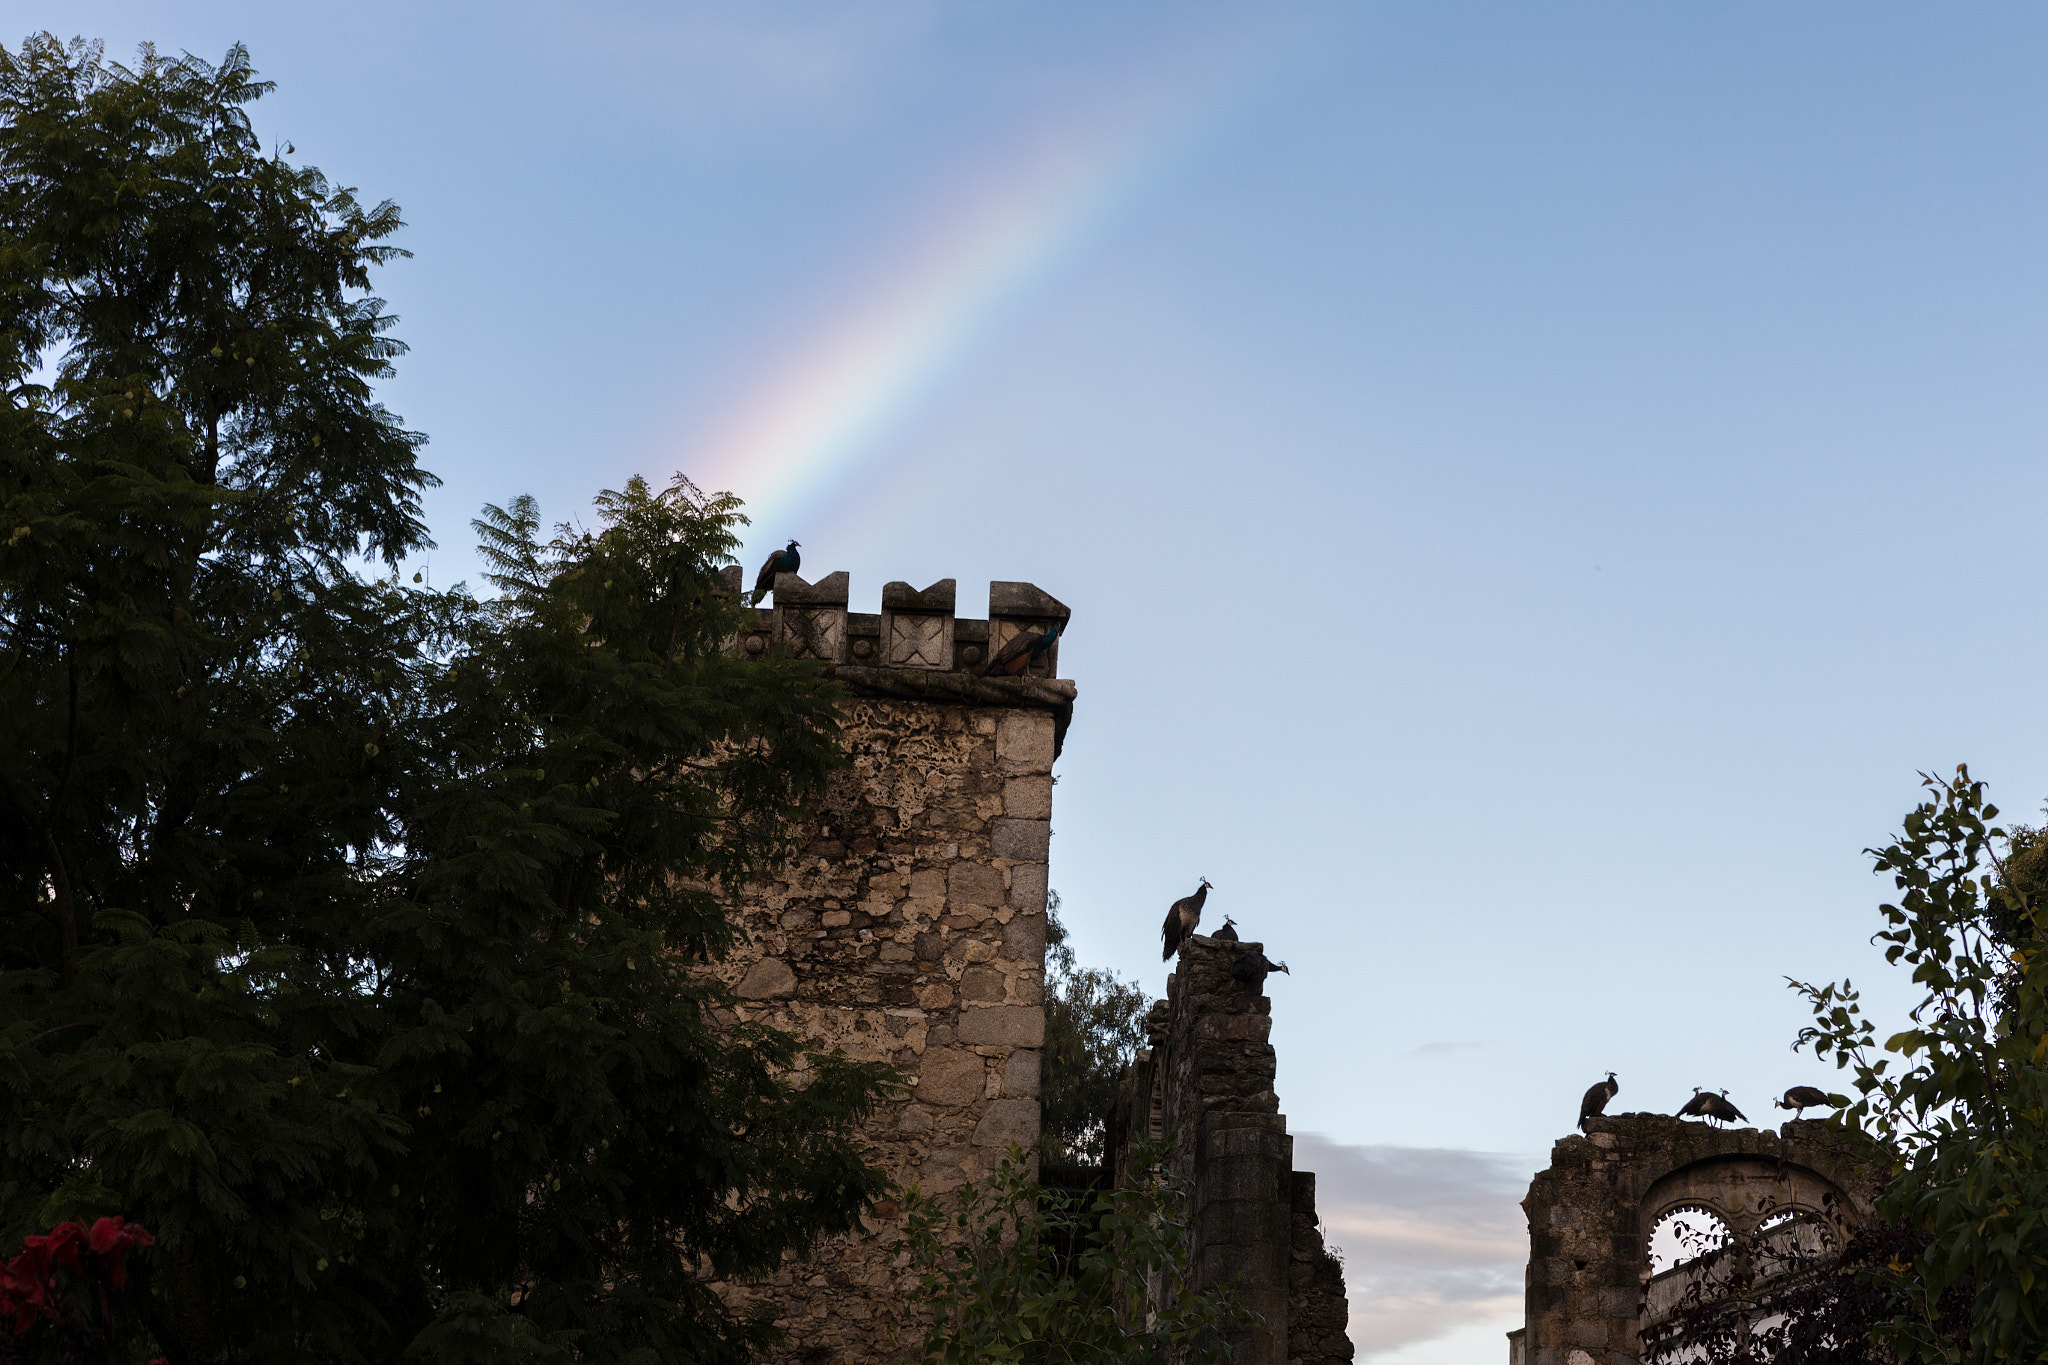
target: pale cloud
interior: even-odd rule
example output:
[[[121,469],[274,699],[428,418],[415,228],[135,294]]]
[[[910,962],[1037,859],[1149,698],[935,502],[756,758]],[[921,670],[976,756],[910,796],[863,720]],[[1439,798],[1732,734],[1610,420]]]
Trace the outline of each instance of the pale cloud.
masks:
[[[687,140],[717,139],[722,145],[795,132],[814,134],[889,99],[891,90],[931,58],[946,31],[946,10],[934,0],[878,0],[858,5],[787,0],[756,5],[682,4],[662,13],[656,23],[637,10],[592,8],[571,29],[548,29],[548,41],[575,50],[583,71],[605,70],[604,96],[660,120],[673,134]]]
[[[1454,1149],[1339,1144],[1311,1133],[1296,1136],[1295,1165],[1317,1174],[1317,1205],[1327,1238],[1342,1251],[1350,1303],[1350,1331],[1361,1360],[1464,1328],[1492,1323],[1504,1332],[1520,1323],[1528,1239],[1520,1202],[1534,1167],[1527,1159]]]
[[[1450,1055],[1462,1052],[1479,1050],[1485,1046],[1482,1042],[1467,1040],[1429,1042],[1414,1049],[1412,1055],[1420,1057],[1433,1057]]]

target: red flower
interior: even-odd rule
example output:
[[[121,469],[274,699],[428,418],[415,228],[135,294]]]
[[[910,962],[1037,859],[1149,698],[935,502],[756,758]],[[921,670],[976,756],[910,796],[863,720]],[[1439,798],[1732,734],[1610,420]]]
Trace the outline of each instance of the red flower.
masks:
[[[46,1278],[48,1269],[53,1263],[75,1272],[80,1269],[79,1258],[85,1244],[86,1230],[83,1225],[76,1222],[66,1222],[53,1229],[49,1234],[25,1238],[23,1256],[35,1257],[41,1273],[38,1278]]]
[[[125,1257],[132,1248],[152,1245],[156,1239],[145,1228],[117,1216],[98,1219],[89,1230],[79,1222],[67,1222],[42,1235],[25,1238],[23,1251],[10,1261],[0,1264],[0,1322],[12,1317],[14,1334],[20,1336],[45,1317],[55,1321],[69,1314],[53,1296],[56,1268],[62,1267],[76,1273],[103,1273],[116,1289],[125,1287]]]
[[[119,1215],[99,1218],[87,1234],[88,1243],[92,1251],[104,1258],[109,1278],[116,1289],[125,1287],[125,1257],[132,1247],[153,1245],[155,1238],[146,1228],[129,1222]]]
[[[25,1254],[0,1267],[0,1318],[14,1317],[13,1332],[17,1336],[27,1331],[39,1318],[50,1311],[47,1288],[47,1268],[38,1274],[29,1257]]]

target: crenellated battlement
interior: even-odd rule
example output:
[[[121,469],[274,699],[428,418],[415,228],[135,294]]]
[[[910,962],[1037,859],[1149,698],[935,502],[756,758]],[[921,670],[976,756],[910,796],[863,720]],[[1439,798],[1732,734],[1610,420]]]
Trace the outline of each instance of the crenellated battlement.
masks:
[[[1069,607],[1029,582],[991,581],[987,619],[963,619],[956,615],[957,581],[949,577],[919,590],[900,580],[883,586],[880,613],[850,612],[850,575],[840,570],[811,583],[794,573],[777,574],[772,607],[754,609],[754,626],[740,634],[736,647],[749,657],[762,657],[776,644],[786,644],[799,656],[839,666],[976,675],[1019,634],[1042,632],[1071,617]],[[1049,680],[1059,678],[1057,641],[1020,676]],[[725,570],[728,589],[738,594],[744,588],[743,571],[735,565]]]

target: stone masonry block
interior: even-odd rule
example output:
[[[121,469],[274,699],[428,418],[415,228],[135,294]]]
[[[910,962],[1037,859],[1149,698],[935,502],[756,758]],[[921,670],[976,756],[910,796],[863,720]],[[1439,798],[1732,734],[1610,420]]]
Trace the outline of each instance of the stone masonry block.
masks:
[[[991,849],[996,856],[1043,863],[1048,858],[1050,829],[1048,821],[1000,818],[993,821],[991,836]]]
[[[1005,1095],[1019,1097],[1036,1097],[1040,1094],[1042,1052],[1021,1048],[1012,1052],[1005,1061],[1002,1072],[1002,1084]]]
[[[1040,1129],[1040,1108],[1035,1098],[998,1099],[990,1103],[984,1116],[975,1129],[971,1140],[974,1146],[1003,1148],[1014,1142],[1028,1147],[1037,1140]]]
[[[1006,711],[999,720],[997,734],[997,756],[999,769],[1007,773],[1049,773],[1053,762],[1053,716],[1047,711]]]
[[[1049,776],[1034,775],[1010,778],[1004,785],[1004,814],[1009,817],[1027,819],[1048,819],[1051,813],[1052,784]]]
[[[996,906],[1002,904],[1005,897],[1002,875],[996,868],[984,864],[961,861],[953,864],[947,875],[947,894],[949,901],[958,905]]]
[[[1037,1007],[995,1006],[962,1009],[957,1026],[957,1037],[961,1043],[984,1046],[1043,1047],[1045,1024],[1044,1009]]]
[[[735,990],[744,999],[784,999],[795,995],[797,984],[796,976],[787,964],[775,958],[763,958],[751,967]]]
[[[1009,905],[1035,913],[1044,912],[1047,900],[1047,868],[1043,862],[1014,865],[1010,871]]]
[[[1045,946],[1045,919],[1039,915],[1016,917],[1004,928],[1004,942],[1006,955],[1031,967],[1039,967],[1043,965]]]
[[[1291,1164],[1288,1159],[1290,1147],[1285,1133],[1274,1128],[1262,1126],[1247,1126],[1215,1127],[1210,1130],[1207,1147],[1208,1155],[1212,1162],[1226,1158],[1249,1157],[1279,1162],[1283,1168]]]
[[[1199,1021],[1195,1033],[1196,1038],[1264,1042],[1270,1036],[1271,1016],[1254,1014],[1223,1014],[1206,1016]]]
[[[998,1004],[1004,1001],[1006,990],[1006,981],[1001,972],[989,967],[968,968],[963,974],[960,983],[961,998],[966,1001],[988,1004]]]
[[[919,1073],[919,1083],[915,1090],[918,1100],[928,1105],[953,1106],[970,1103],[981,1098],[984,1092],[986,1068],[982,1058],[977,1054],[954,1048],[938,1048],[925,1051]]]
[[[1277,1201],[1281,1195],[1279,1185],[1285,1170],[1272,1160],[1260,1157],[1232,1157],[1218,1158],[1212,1153],[1203,1181],[1204,1194],[1210,1199],[1253,1201]]]

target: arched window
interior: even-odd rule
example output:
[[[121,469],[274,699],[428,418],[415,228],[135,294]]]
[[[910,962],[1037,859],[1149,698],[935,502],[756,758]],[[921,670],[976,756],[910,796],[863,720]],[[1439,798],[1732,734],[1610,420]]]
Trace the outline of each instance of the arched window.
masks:
[[[1753,1237],[1751,1255],[1759,1278],[1768,1279],[1813,1269],[1830,1256],[1836,1245],[1835,1234],[1827,1219],[1811,1211],[1800,1209],[1786,1209],[1771,1214],[1760,1222]]]
[[[1652,1275],[1644,1290],[1643,1320],[1646,1326],[1660,1322],[1671,1316],[1682,1304],[1719,1291],[1715,1287],[1730,1269],[1724,1260],[1708,1271],[1696,1264],[1700,1258],[1728,1246],[1731,1234],[1728,1224],[1717,1212],[1703,1205],[1679,1205],[1661,1215],[1651,1231],[1648,1248]],[[1704,1272],[1708,1282],[1700,1284]]]
[[[1717,1213],[1703,1205],[1674,1207],[1661,1217],[1650,1234],[1649,1253],[1652,1277],[1658,1276],[1725,1245],[1730,1235],[1728,1225]]]

